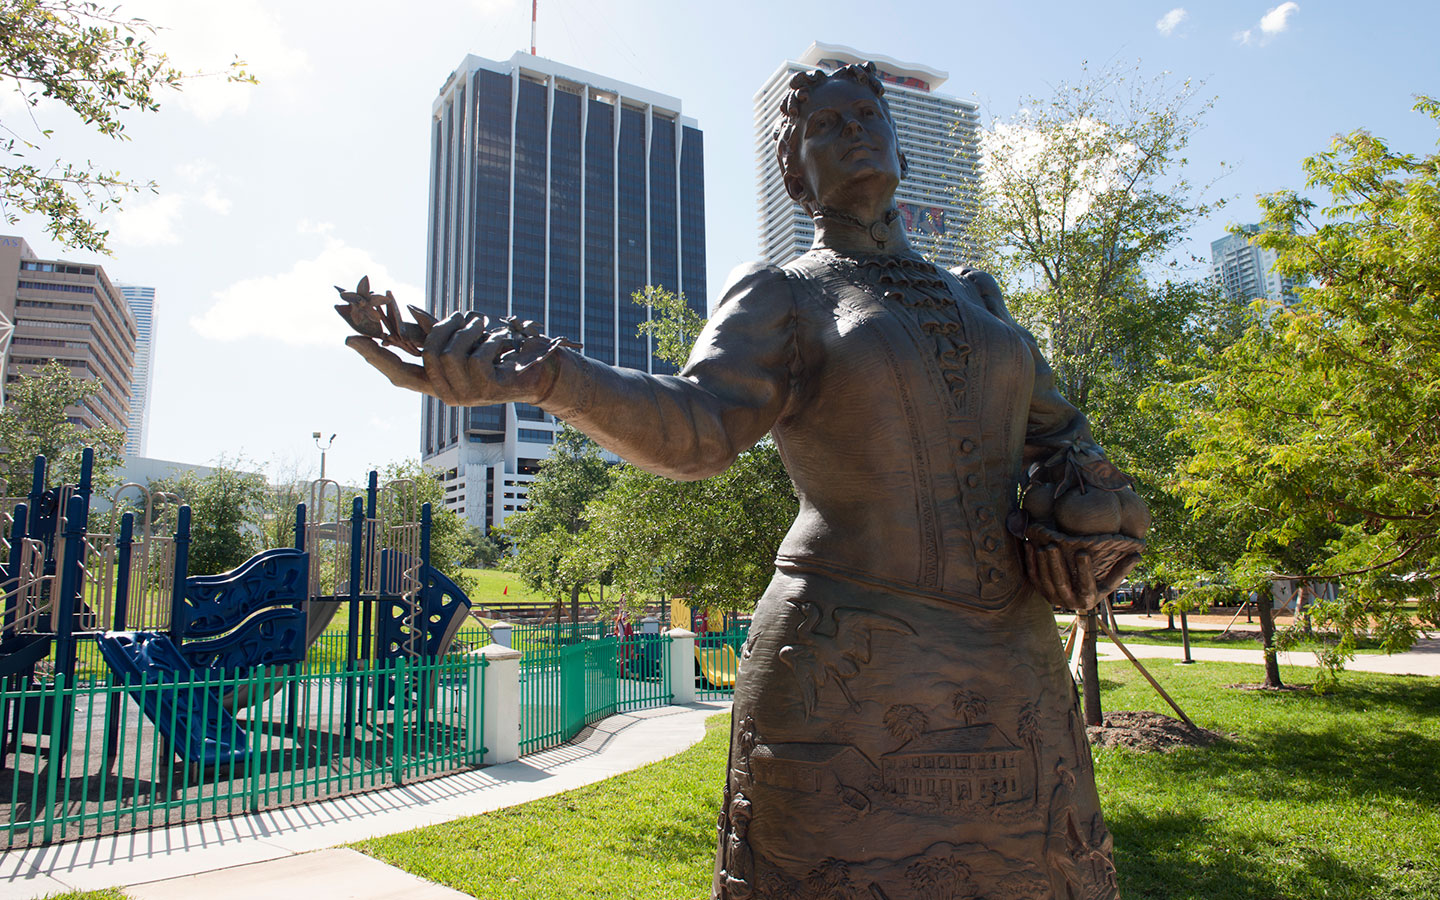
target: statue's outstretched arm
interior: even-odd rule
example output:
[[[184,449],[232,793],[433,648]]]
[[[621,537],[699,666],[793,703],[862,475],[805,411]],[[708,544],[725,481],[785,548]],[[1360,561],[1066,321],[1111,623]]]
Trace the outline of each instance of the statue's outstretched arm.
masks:
[[[580,355],[569,342],[539,334],[532,323],[503,320],[504,327],[474,312],[459,313],[429,325],[427,334],[411,333],[408,342],[419,353],[421,364],[408,363],[384,345],[407,342],[364,329],[346,342],[398,386],[433,395],[451,406],[519,402],[535,404],[589,435],[600,445],[640,467],[673,478],[692,480],[716,474],[767,432],[781,414],[788,399],[793,339],[793,299],[785,276],[775,267],[748,265],[733,272],[720,306],[698,339],[686,368],[677,376],[658,376],[603,364]]]

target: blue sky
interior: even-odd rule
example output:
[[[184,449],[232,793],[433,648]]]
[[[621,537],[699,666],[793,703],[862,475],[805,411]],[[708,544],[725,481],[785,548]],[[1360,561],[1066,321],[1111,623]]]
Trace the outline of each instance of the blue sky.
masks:
[[[528,0],[455,0],[406,4],[323,0],[228,0],[224,4],[137,0],[121,8],[166,27],[155,40],[181,64],[213,70],[238,54],[262,80],[255,88],[206,79],[165,100],[161,113],[130,119],[130,142],[114,145],[90,135],[62,110],[41,105],[36,121],[57,131],[45,149],[160,183],[160,194],[132,197],[113,224],[113,257],[100,260],[114,279],[156,285],[159,327],[149,455],[197,463],[240,454],[278,473],[312,476],[319,467],[310,432],[337,433],[326,468],[354,481],[371,465],[418,454],[418,401],[388,384],[340,344],[346,329],[330,310],[331,284],[352,284],[363,273],[407,302],[422,304],[430,110],[436,91],[467,52],[502,60],[530,44]],[[1189,249],[1202,254],[1228,223],[1255,219],[1254,194],[1303,184],[1299,162],[1339,133],[1364,126],[1404,150],[1431,152],[1438,136],[1429,121],[1410,111],[1414,93],[1440,93],[1440,7],[1428,3],[1224,2],[1179,6],[1172,2],[831,3],[820,18],[811,6],[750,2],[704,4],[678,0],[539,0],[539,54],[679,97],[706,133],[708,265],[712,292],[732,267],[756,255],[752,95],[775,68],[819,39],[949,71],[943,92],[980,101],[987,117],[1009,117],[1024,98],[1108,65],[1204,82],[1200,94],[1216,101],[1188,152],[1190,178],[1232,202],[1194,232]],[[36,221],[10,226],[43,255],[88,260],[49,243]],[[0,96],[0,119],[9,127],[29,127],[14,99]]]

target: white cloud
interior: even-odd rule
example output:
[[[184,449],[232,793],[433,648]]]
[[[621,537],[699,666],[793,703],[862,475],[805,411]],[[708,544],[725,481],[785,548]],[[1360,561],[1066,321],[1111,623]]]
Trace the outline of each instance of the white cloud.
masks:
[[[205,189],[199,199],[204,206],[220,215],[228,215],[231,209],[232,204],[229,198],[221,195],[215,187],[211,186]]]
[[[1071,225],[1084,216],[1100,194],[1113,188],[1122,176],[1122,169],[1138,155],[1138,147],[1129,143],[1117,145],[1112,153],[1089,153],[1084,148],[1100,148],[1112,140],[1104,123],[1086,118],[1071,121],[1050,132],[1027,123],[1023,114],[1015,124],[997,123],[994,128],[981,134],[982,178],[986,190],[1006,191],[1018,184],[1038,190],[1050,200],[1064,193],[1066,214]],[[1053,204],[1047,204],[1046,229],[1059,230],[1062,224],[1053,214]]]
[[[133,197],[121,210],[106,217],[105,223],[113,240],[117,245],[139,247],[177,244],[180,240],[176,228],[179,222],[185,201],[183,196],[176,194],[163,194],[138,203]]]
[[[1263,34],[1268,35],[1278,34],[1286,29],[1289,17],[1299,10],[1299,5],[1292,0],[1288,0],[1267,12],[1260,21],[1260,28]]]
[[[323,249],[312,258],[298,261],[286,272],[245,279],[213,294],[215,301],[203,314],[190,318],[190,326],[203,337],[224,341],[256,337],[293,345],[336,345],[352,332],[332,308],[339,300],[331,285],[350,287],[367,274],[376,290],[392,290],[401,304],[419,304],[424,301],[419,287],[396,282],[384,265],[362,249],[349,246],[339,239],[327,236]],[[302,222],[301,231],[315,226]]]
[[[122,15],[146,19],[159,27],[150,42],[168,55],[175,66],[185,71],[215,73],[187,81],[182,91],[171,99],[162,97],[162,103],[186,109],[204,121],[212,121],[225,114],[245,111],[256,91],[255,86],[228,82],[223,73],[235,57],[245,61],[246,69],[270,87],[304,70],[310,64],[304,51],[291,43],[280,24],[259,0],[227,0],[223,3],[196,2],[192,0],[129,0],[121,9]]]
[[[1170,37],[1176,29],[1188,16],[1187,11],[1181,7],[1172,9],[1154,23],[1156,28],[1163,36]]]
[[[112,237],[118,245],[137,247],[177,244],[181,242],[180,223],[185,214],[197,203],[215,214],[228,216],[233,203],[221,190],[215,167],[204,159],[178,165],[173,170],[177,187],[171,188],[161,184],[158,195],[136,195],[122,199],[122,205],[102,216],[102,224],[110,230]]]
[[[1268,10],[1255,27],[1238,32],[1234,37],[1239,43],[1264,45],[1274,37],[1287,29],[1290,17],[1300,9],[1299,4],[1293,0],[1289,0]]]
[[[471,0],[471,5],[483,15],[492,16],[507,12],[518,11],[520,7],[519,0]]]

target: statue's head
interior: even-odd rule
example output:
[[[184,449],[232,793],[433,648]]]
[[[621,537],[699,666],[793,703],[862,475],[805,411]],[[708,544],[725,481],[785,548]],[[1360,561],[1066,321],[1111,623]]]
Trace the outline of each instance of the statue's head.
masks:
[[[807,185],[801,154],[801,146],[805,135],[804,124],[811,107],[812,96],[828,83],[843,81],[865,89],[873,98],[888,125],[899,166],[899,173],[902,178],[908,169],[904,155],[899,150],[894,121],[884,96],[884,87],[872,62],[861,64],[849,64],[828,73],[820,69],[796,73],[789,82],[789,89],[780,101],[780,113],[774,125],[773,137],[782,180],[788,193],[810,213],[815,213],[818,202]]]

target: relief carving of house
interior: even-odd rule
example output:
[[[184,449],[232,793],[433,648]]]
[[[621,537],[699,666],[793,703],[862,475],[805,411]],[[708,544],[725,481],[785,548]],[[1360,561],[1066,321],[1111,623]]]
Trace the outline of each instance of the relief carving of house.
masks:
[[[874,773],[875,767],[865,755],[851,745],[826,743],[772,743],[756,745],[750,755],[750,772],[756,783],[804,793],[829,793],[846,784],[865,784]]]
[[[926,732],[881,758],[882,783],[887,792],[908,799],[952,805],[998,805],[1030,799],[1031,789],[1027,789],[1023,751],[1008,740],[994,725],[984,724]]]

